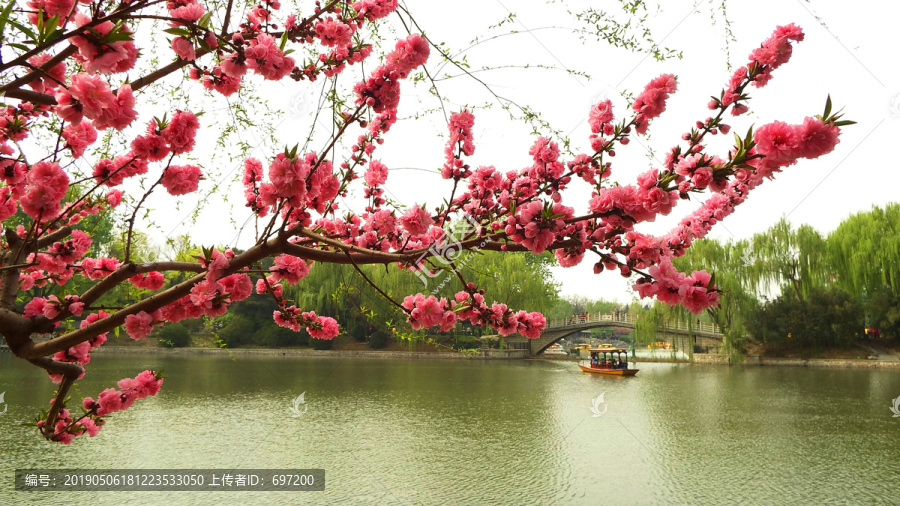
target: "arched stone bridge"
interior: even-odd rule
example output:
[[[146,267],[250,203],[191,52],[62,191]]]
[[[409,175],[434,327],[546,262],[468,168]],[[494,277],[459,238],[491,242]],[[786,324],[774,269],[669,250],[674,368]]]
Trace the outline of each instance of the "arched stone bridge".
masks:
[[[530,350],[531,355],[537,355],[561,339],[581,331],[601,327],[614,327],[635,328],[635,323],[639,318],[634,315],[625,313],[592,313],[585,316],[576,316],[550,320],[541,337],[533,340],[529,340],[517,334],[506,337],[506,343],[512,348],[525,348]],[[698,340],[721,342],[723,336],[716,324],[701,322],[673,322],[659,328],[657,332],[683,338],[676,340],[685,342],[675,348],[683,349],[694,343],[687,343],[684,337],[692,335]]]

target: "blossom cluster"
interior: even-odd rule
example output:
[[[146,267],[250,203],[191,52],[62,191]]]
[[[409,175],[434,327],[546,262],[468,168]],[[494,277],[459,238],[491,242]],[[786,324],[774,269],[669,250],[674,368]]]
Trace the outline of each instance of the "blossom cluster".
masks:
[[[377,68],[366,81],[358,83],[353,90],[357,97],[356,103],[360,105],[364,104],[370,107],[377,113],[387,111],[396,110],[400,100],[400,80],[405,78],[416,68],[424,64],[428,57],[430,50],[427,40],[420,35],[415,33],[397,42],[395,49],[386,55],[385,63]]]
[[[446,161],[441,172],[443,179],[453,178],[458,179],[470,177],[471,172],[468,166],[464,164],[461,155],[472,156],[475,150],[473,139],[472,128],[474,124],[474,115],[466,109],[461,112],[451,114],[449,121],[449,130],[450,134],[445,151],[445,157]]]
[[[489,325],[496,329],[500,335],[507,336],[517,332],[531,339],[539,337],[546,324],[546,320],[539,312],[513,311],[507,305],[495,302],[489,306],[485,303],[483,290],[476,291],[470,282],[467,287],[468,291],[461,291],[449,302],[444,298],[439,299],[432,295],[427,297],[420,293],[408,296],[404,299],[402,306],[408,313],[408,322],[413,329],[418,330],[424,328],[439,327],[439,331],[446,331],[455,327],[458,321],[468,320],[474,325],[482,326]]]
[[[85,413],[76,419],[68,409],[61,409],[49,439],[68,445],[78,436],[86,434],[93,437],[97,435],[105,422],[104,416],[130,408],[135,401],[157,394],[164,380],[154,371],[146,370],[134,378],[124,378],[117,383],[119,389],[109,388],[100,393],[96,401],[91,397],[86,397],[82,404]],[[46,422],[41,420],[36,423],[42,430]]]

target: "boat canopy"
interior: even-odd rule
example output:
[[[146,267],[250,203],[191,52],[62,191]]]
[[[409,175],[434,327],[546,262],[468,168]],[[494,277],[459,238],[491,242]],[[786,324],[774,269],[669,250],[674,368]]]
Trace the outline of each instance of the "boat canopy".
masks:
[[[589,352],[594,353],[596,352],[601,353],[626,353],[629,351],[625,349],[613,348],[602,348],[600,349],[590,349]]]

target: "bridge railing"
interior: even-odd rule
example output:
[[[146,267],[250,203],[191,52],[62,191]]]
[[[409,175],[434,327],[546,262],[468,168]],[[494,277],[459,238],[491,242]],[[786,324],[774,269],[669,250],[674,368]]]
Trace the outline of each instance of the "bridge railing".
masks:
[[[625,323],[633,326],[640,317],[627,313],[614,313],[590,313],[582,315],[576,315],[568,317],[552,319],[548,321],[547,329],[575,325],[593,323],[598,323],[604,321]],[[670,322],[660,328],[663,330],[670,330],[691,331],[717,334],[721,334],[720,330],[717,324],[704,322]]]

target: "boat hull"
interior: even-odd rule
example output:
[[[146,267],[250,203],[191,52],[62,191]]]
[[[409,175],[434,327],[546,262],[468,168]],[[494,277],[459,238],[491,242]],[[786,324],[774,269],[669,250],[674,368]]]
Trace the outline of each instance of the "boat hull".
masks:
[[[579,367],[582,371],[587,372],[599,374],[614,375],[629,376],[633,376],[640,370],[636,369],[605,369],[586,367],[579,364]]]

